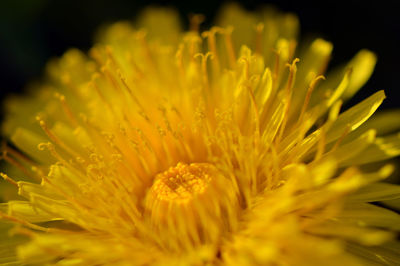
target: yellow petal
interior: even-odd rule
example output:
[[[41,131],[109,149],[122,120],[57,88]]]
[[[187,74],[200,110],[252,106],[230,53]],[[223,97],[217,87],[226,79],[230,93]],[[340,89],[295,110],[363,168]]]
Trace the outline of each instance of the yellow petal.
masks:
[[[10,201],[7,203],[1,203],[0,209],[6,209],[8,215],[34,223],[50,221],[56,220],[60,220],[60,218],[53,215],[39,208],[31,203],[27,201]]]
[[[400,121],[400,110],[395,109],[393,110],[383,110],[375,114],[358,128],[354,131],[349,134],[343,141],[344,144],[355,139],[361,135],[365,132],[370,129],[375,129],[377,133],[377,136],[382,136],[394,133],[400,129],[400,125],[399,125],[398,121]]]
[[[385,95],[383,91],[379,91],[374,94],[358,104],[341,114],[333,124],[327,133],[326,139],[328,143],[338,138],[342,135],[346,128],[348,128],[352,131],[356,129],[370,117],[376,110],[380,105],[384,99]]]
[[[347,203],[343,211],[335,218],[336,221],[366,226],[373,226],[377,227],[390,229],[395,230],[400,230],[400,216],[396,213],[387,209],[382,208],[368,203]]]
[[[357,157],[361,154],[365,154],[365,149],[374,141],[376,133],[375,130],[369,130],[359,138],[351,142],[341,146],[333,151],[325,153],[322,158],[327,157],[331,157],[335,158],[338,163],[340,167],[347,166],[355,165],[352,160]]]
[[[275,49],[279,52],[279,49],[276,49],[277,43],[281,39],[285,39],[290,47],[288,51],[288,57],[290,60],[293,55],[297,37],[299,29],[299,22],[297,16],[289,13],[280,15],[278,11],[271,7],[267,7],[262,10],[261,15],[260,24],[256,24],[258,25],[261,32],[262,37],[259,44],[260,48],[256,47],[254,49],[260,49],[261,54],[263,54],[267,65],[271,67],[275,59],[275,54],[271,52]],[[286,64],[287,60],[282,62]]]
[[[269,68],[266,68],[262,76],[262,78],[258,87],[256,91],[255,92],[255,96],[257,105],[263,107],[263,109],[266,102],[267,102],[272,92],[272,77],[271,72]]]
[[[238,51],[242,44],[246,44],[253,48],[254,41],[253,38],[255,31],[255,26],[257,23],[257,18],[254,14],[247,11],[241,8],[237,3],[231,3],[223,7],[220,14],[217,17],[217,25],[224,27],[233,26],[234,30],[232,33],[232,38],[234,45],[236,51]]]
[[[54,158],[50,155],[48,151],[38,150],[38,144],[45,142],[47,142],[46,138],[34,132],[24,128],[19,127],[12,136],[11,139],[14,145],[24,152],[37,162],[45,164],[45,163],[54,162]]]
[[[165,44],[177,44],[182,30],[181,24],[178,13],[176,10],[168,8],[150,7],[142,11],[137,21],[137,27],[145,29],[150,39],[154,39],[159,40]]]
[[[303,93],[305,95],[305,90],[308,85],[314,77],[323,74],[330,58],[333,47],[332,43],[329,42],[322,39],[317,39],[313,41],[309,49],[302,59],[299,64],[298,79],[296,86],[299,86]],[[313,76],[309,76],[312,72]]]
[[[52,220],[60,220],[64,219],[72,222],[77,224],[81,224],[80,222],[82,219],[76,210],[72,207],[70,203],[66,201],[56,200],[51,199],[40,195],[31,193],[30,197],[30,201],[32,205],[36,207],[37,209],[42,210],[47,213],[48,217],[52,217]]]
[[[378,138],[368,145],[364,151],[356,157],[351,160],[349,160],[343,165],[358,165],[376,162],[389,159],[396,156],[400,155],[400,134],[395,134],[390,136]]]
[[[26,237],[19,235],[15,235],[11,233],[12,229],[14,225],[6,223],[0,223],[0,265],[9,266],[14,266],[21,265],[17,257],[16,250],[17,246],[22,244],[27,241]]]
[[[348,198],[349,201],[372,202],[389,200],[396,199],[400,198],[400,186],[394,184],[384,183],[376,183],[372,184],[362,188]]]
[[[362,50],[357,53],[347,65],[348,66],[342,66],[328,73],[326,81],[322,83],[316,90],[313,96],[312,101],[313,103],[317,103],[318,99],[322,97],[328,91],[333,87],[336,87],[339,83],[346,71],[351,69],[352,73],[349,85],[343,95],[343,99],[346,100],[352,97],[367,81],[370,77],[374,69],[377,59],[375,54],[367,50]]]
[[[372,245],[379,245],[384,243],[394,238],[393,234],[383,230],[373,229],[360,226],[342,224],[333,222],[327,222],[320,225],[312,226],[306,230],[311,233],[328,237],[337,237],[369,246]]]
[[[27,199],[30,199],[30,195],[33,194],[38,194],[55,199],[62,199],[62,197],[54,191],[47,188],[41,185],[28,182],[18,181],[20,182],[17,182],[19,188],[18,191],[19,194]]]
[[[400,244],[396,241],[390,241],[381,246],[375,247],[367,247],[354,243],[348,243],[347,248],[348,251],[356,255],[364,260],[362,265],[400,265],[400,255],[398,251],[400,250]]]
[[[348,87],[343,96],[344,99],[348,99],[352,97],[368,80],[372,74],[376,63],[377,59],[376,55],[370,51],[366,50],[362,50],[357,53],[355,57],[350,61],[346,68],[352,68],[352,74],[349,86]]]

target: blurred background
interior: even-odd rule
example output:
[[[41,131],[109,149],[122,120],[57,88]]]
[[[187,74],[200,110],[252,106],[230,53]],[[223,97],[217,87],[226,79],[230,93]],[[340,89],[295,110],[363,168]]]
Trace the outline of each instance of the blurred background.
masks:
[[[20,93],[28,82],[41,78],[45,64],[49,58],[62,55],[68,48],[75,47],[87,52],[93,42],[93,36],[97,28],[102,25],[123,19],[132,20],[141,9],[150,4],[175,7],[181,14],[183,20],[187,19],[187,13],[201,13],[206,15],[209,24],[223,2],[208,0],[204,0],[200,2],[184,1],[129,1],[117,0],[109,1],[103,0],[91,1],[59,0],[55,1],[47,0],[0,0],[0,99],[11,92]],[[398,80],[400,69],[400,17],[397,13],[396,1],[358,1],[352,0],[342,1],[292,1],[273,0],[269,1],[242,1],[241,4],[252,11],[264,3],[271,4],[284,11],[296,13],[300,19],[302,36],[320,36],[334,43],[334,49],[331,65],[344,63],[363,47],[369,49],[378,54],[378,63],[374,74],[363,90],[357,94],[350,104],[358,102],[379,89],[384,89],[389,98],[385,101],[382,108],[400,107],[399,94],[400,86]]]

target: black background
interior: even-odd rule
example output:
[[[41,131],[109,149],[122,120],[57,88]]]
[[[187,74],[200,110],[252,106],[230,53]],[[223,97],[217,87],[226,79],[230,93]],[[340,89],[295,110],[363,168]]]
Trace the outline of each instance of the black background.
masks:
[[[130,1],[114,0],[110,1],[102,0],[93,1],[53,0],[0,0],[0,99],[11,92],[20,93],[29,81],[40,79],[45,64],[49,58],[62,55],[68,48],[75,47],[85,51],[91,47],[95,30],[103,24],[123,19],[133,19],[138,12],[150,3],[175,7],[181,14],[184,20],[190,12],[206,14],[209,24],[223,2],[206,0],[201,2],[177,1]],[[356,96],[350,104],[358,102],[367,96],[380,89],[384,89],[388,97],[381,108],[391,108],[400,106],[399,95],[400,58],[399,54],[400,44],[400,14],[395,1],[357,1],[353,0],[343,1],[276,1],[242,1],[242,5],[251,10],[255,9],[264,3],[270,3],[282,10],[296,13],[300,19],[302,36],[312,35],[320,36],[334,43],[334,48],[331,65],[343,63],[352,57],[359,49],[366,48],[372,50],[378,55],[378,63],[375,71],[369,82]]]

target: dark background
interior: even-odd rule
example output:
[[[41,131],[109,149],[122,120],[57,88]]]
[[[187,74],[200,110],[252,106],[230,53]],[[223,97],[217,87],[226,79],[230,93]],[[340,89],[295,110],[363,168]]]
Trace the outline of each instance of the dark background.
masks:
[[[114,0],[110,1],[102,0],[95,1],[51,0],[0,0],[0,99],[11,92],[21,92],[26,84],[30,81],[40,79],[45,64],[50,57],[59,56],[70,47],[76,47],[85,51],[91,47],[94,32],[100,25],[123,19],[133,19],[139,11],[150,3],[177,7],[184,20],[190,12],[206,14],[209,24],[222,2],[206,0],[200,2],[178,1],[132,1]],[[353,0],[343,1],[282,1],[277,0],[264,2],[272,4],[282,10],[296,13],[300,19],[302,36],[317,35],[333,42],[334,50],[331,65],[347,62],[360,48],[367,48],[378,54],[378,63],[374,74],[363,90],[356,95],[351,104],[358,102],[367,96],[380,89],[384,89],[388,97],[381,108],[400,107],[399,95],[400,58],[399,54],[400,44],[400,18],[395,0],[391,1],[357,1]],[[261,5],[264,1],[242,1],[242,5],[251,10]]]

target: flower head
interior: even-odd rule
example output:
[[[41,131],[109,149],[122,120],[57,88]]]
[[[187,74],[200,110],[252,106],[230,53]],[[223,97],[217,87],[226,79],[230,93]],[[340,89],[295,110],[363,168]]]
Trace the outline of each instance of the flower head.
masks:
[[[380,181],[391,174],[393,166],[375,163],[400,155],[400,138],[393,131],[400,115],[396,110],[369,119],[385,98],[384,91],[379,91],[342,113],[341,105],[359,90],[372,73],[377,57],[371,52],[363,49],[343,68],[324,74],[332,51],[332,43],[316,38],[303,53],[296,52],[298,21],[294,15],[281,13],[268,9],[256,14],[246,12],[235,5],[224,8],[215,27],[203,32],[198,31],[203,16],[192,15],[189,32],[182,31],[176,13],[165,9],[147,9],[133,26],[126,22],[116,23],[103,31],[99,40],[87,55],[77,50],[71,50],[48,65],[46,82],[24,97],[10,98],[6,103],[8,112],[2,129],[13,145],[4,145],[2,157],[7,164],[3,177],[19,194],[14,195],[4,188],[3,198],[8,201],[0,205],[0,218],[14,225],[8,236],[5,222],[2,260],[26,264],[57,265],[312,265],[328,264],[361,265],[377,263],[395,264],[400,262],[395,233],[399,230],[400,215],[369,203],[400,198],[400,187]]]

